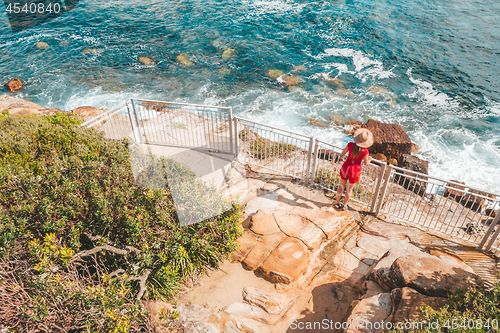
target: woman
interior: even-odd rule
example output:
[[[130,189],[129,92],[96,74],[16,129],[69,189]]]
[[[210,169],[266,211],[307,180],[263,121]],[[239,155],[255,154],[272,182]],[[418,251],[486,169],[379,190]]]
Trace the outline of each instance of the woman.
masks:
[[[345,210],[349,209],[347,204],[351,196],[355,184],[359,182],[361,171],[361,163],[368,165],[372,159],[367,148],[373,144],[373,135],[369,129],[360,128],[354,134],[354,143],[350,142],[342,151],[342,155],[344,155],[348,152],[348,158],[343,164],[340,172],[341,182],[337,192],[335,208]],[[343,205],[340,202],[347,181],[349,181]]]

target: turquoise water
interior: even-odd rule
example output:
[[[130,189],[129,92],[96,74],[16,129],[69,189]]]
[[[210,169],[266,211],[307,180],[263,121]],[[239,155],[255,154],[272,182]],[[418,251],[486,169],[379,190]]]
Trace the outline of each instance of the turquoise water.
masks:
[[[4,82],[13,77],[19,77],[27,87],[19,96],[43,105],[69,110],[81,105],[112,106],[127,98],[137,97],[231,106],[236,115],[307,134],[341,146],[348,141],[340,127],[318,128],[307,123],[308,118],[316,118],[328,123],[330,114],[338,114],[345,118],[365,121],[369,118],[401,124],[420,147],[419,155],[430,161],[430,175],[457,180],[500,193],[500,3],[494,0],[446,0],[439,2],[430,0],[346,1],[317,2],[297,1],[109,1],[81,0],[74,10],[59,18],[36,28],[12,34],[5,12],[0,15],[0,80]],[[300,88],[290,90],[264,73],[272,68],[301,78]],[[343,81],[344,91],[321,79],[323,73]],[[186,68],[175,60],[180,53],[188,54],[194,66]],[[225,60],[221,54],[228,48],[236,49],[234,55]],[[150,58],[156,64],[146,66],[137,59],[143,56]],[[40,40],[51,46],[43,51],[34,47]],[[294,66],[305,65],[305,72],[294,72]],[[96,51],[83,54],[88,47]]]

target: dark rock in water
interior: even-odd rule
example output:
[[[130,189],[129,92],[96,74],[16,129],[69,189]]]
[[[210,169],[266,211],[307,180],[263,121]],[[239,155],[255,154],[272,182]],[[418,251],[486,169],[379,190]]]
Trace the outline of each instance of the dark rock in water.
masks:
[[[474,190],[465,191],[465,186],[461,186],[456,184],[451,183],[447,183],[447,188],[442,196],[449,197],[467,208],[477,212],[481,212],[487,205],[488,199],[486,198],[491,198],[493,201],[497,199],[495,196],[488,193],[483,192]],[[465,185],[465,183],[454,180],[450,181],[452,182]],[[489,215],[489,212],[486,212],[486,215]]]
[[[406,176],[396,174],[394,179],[398,183],[407,189],[421,196],[425,195],[427,186],[427,178],[423,177],[415,177],[415,174],[403,172]],[[405,154],[400,157],[399,166],[405,169],[413,171],[424,174],[428,175],[428,161],[425,161],[417,157]]]
[[[337,126],[341,126],[345,124],[343,117],[337,114],[331,114],[327,117]]]
[[[447,183],[446,185],[447,187],[443,195],[445,197],[451,197],[455,200],[461,201],[460,200],[465,192],[464,193],[465,188],[464,186],[460,186],[452,183]],[[465,184],[466,183],[455,180],[451,180],[451,182],[457,183],[465,185]]]
[[[382,162],[386,162],[388,161],[387,157],[383,154],[379,153],[375,154],[373,154],[372,157],[377,160]]]
[[[361,122],[354,120],[350,120],[347,123],[346,127],[345,125],[345,134],[349,135],[353,135],[356,130],[362,127],[363,124]]]
[[[401,159],[403,154],[409,154],[416,149],[416,145],[412,143],[410,138],[400,125],[396,124],[387,124],[371,119],[366,123],[361,126],[370,130],[374,136],[374,143],[370,150],[371,154],[383,153],[388,159],[393,158],[397,160]]]
[[[308,121],[310,124],[320,127],[329,127],[329,125],[324,123],[317,119],[311,118],[309,118]]]
[[[391,165],[398,166],[398,163],[396,159],[392,158],[391,158],[387,160],[387,163]]]
[[[471,190],[464,194],[460,200],[456,199],[455,200],[464,206],[476,212],[481,212],[485,207],[488,201],[489,200],[485,198],[490,198],[494,200],[497,199],[493,195],[484,192],[473,190]]]
[[[403,168],[407,169],[420,173],[428,175],[428,168],[429,162],[421,159],[415,156],[407,155],[409,154],[404,154],[399,161],[399,166]]]
[[[15,78],[10,80],[6,83],[4,85],[7,91],[11,92],[12,93],[20,90],[23,89],[23,85],[21,81],[19,79]]]

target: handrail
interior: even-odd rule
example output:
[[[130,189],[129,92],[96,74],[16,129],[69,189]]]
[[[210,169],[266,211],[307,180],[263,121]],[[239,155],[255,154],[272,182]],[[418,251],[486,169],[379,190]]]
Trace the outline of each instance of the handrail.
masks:
[[[295,135],[300,136],[304,138],[310,139],[312,137],[297,133],[275,127],[268,125],[260,123],[246,119],[239,117],[235,117],[232,119],[236,119],[238,120],[255,124],[260,126],[264,126],[270,128],[284,132]]]
[[[232,108],[229,107],[224,107],[209,105],[194,104],[188,103],[173,102],[169,102],[153,100],[137,99],[132,99],[135,101],[150,102],[167,104],[184,105],[196,107],[211,108],[216,108],[223,109],[227,110]],[[162,105],[157,105],[160,106]]]
[[[96,116],[95,116],[88,120],[82,123],[81,126],[83,126],[87,127],[88,125],[89,124],[95,120],[100,120],[102,119],[98,119],[107,113],[118,111],[120,111],[116,109],[119,109],[126,105],[128,103],[126,102],[121,102],[121,104],[119,104],[116,106],[103,112]]]
[[[496,196],[496,197],[500,197],[500,194],[497,194],[469,186],[468,185],[446,180],[425,174],[420,173],[415,171],[395,166],[390,166],[394,169],[402,172],[411,173],[415,175],[420,176],[425,178],[429,178],[442,182],[446,184],[457,185],[461,187],[467,188],[467,189],[481,192]],[[469,192],[466,190],[461,190],[457,188],[446,185],[443,185],[444,187],[451,188],[457,191],[465,192]],[[476,194],[474,195],[478,195],[480,194]]]

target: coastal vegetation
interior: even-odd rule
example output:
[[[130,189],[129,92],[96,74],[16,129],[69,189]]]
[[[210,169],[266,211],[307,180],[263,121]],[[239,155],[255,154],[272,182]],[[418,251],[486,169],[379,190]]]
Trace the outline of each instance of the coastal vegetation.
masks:
[[[209,194],[214,201],[223,202],[213,188],[195,179],[192,172],[172,160],[158,159],[144,168],[134,177],[130,160],[128,141],[110,141],[92,129],[81,128],[77,118],[61,113],[54,116],[14,116],[5,111],[0,115],[0,323],[17,331],[83,331],[134,332],[151,330],[141,299],[170,299],[185,279],[210,267],[215,267],[237,248],[236,240],[242,231],[239,221],[240,208],[235,205],[227,212],[197,224],[181,227],[169,189],[140,187],[149,181],[153,166],[160,167],[164,175],[173,172],[189,181],[190,187],[183,190]]]
[[[315,183],[320,184],[325,187],[332,189],[336,189],[340,184],[341,179],[339,173],[335,171],[324,168],[318,168],[315,175]],[[360,198],[365,196],[373,194],[365,188],[359,183],[356,183],[353,188],[352,196],[355,198]]]
[[[460,290],[449,296],[447,301],[441,308],[434,310],[430,306],[418,307],[426,324],[422,326],[420,330],[404,329],[397,329],[389,331],[392,333],[415,332],[457,332],[461,333],[470,332],[500,332],[500,283],[497,282],[492,289],[488,289],[481,285],[465,290]],[[411,321],[406,327],[411,327]]]

